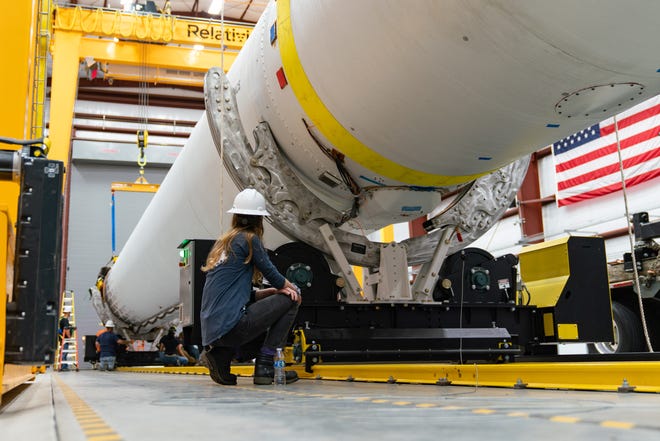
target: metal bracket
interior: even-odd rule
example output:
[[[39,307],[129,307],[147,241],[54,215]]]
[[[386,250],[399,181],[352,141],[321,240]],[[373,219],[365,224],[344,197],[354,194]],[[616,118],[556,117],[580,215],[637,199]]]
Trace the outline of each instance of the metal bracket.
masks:
[[[381,244],[380,256],[381,260],[378,271],[370,273],[366,276],[362,288],[359,283],[341,248],[337,243],[330,226],[326,224],[319,229],[341,271],[343,276],[348,283],[348,295],[347,299],[348,303],[355,302],[373,301],[380,302],[409,302],[413,299],[410,288],[407,258],[405,247],[395,243]]]
[[[408,266],[406,250],[405,246],[395,243],[381,244],[380,257],[380,265],[378,275],[378,284],[376,294],[376,301],[386,302],[411,301],[412,297],[409,280]]]
[[[344,254],[328,224],[324,224],[319,229],[322,237],[330,251],[335,261],[338,265],[347,284],[345,287],[347,290],[348,300],[356,300],[363,301],[373,299],[373,295],[366,296]]]
[[[442,234],[435,251],[432,259],[423,265],[413,285],[412,292],[416,301],[425,302],[433,302],[433,291],[439,277],[439,271],[449,251],[453,229],[449,228],[445,228],[442,232]]]

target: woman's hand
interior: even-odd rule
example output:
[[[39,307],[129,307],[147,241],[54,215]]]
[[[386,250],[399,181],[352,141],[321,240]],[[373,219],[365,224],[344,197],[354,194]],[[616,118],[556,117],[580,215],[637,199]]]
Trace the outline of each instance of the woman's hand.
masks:
[[[289,296],[291,300],[296,302],[300,305],[302,298],[297,287],[287,280],[286,279],[284,287],[276,291],[281,294]]]

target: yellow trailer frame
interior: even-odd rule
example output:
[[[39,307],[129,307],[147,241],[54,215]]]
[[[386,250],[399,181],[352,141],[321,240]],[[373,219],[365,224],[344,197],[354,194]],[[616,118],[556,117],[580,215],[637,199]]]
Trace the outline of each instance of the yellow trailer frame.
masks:
[[[305,372],[303,365],[295,365],[288,368],[296,371],[302,379],[396,383],[493,387],[580,390],[660,393],[660,362],[652,361],[626,362],[559,362],[527,362],[500,364],[456,364],[436,363],[344,364],[322,363],[314,366],[312,373]],[[128,372],[174,374],[208,375],[208,369],[202,366],[186,367],[122,367],[117,370]],[[252,376],[254,368],[252,365],[233,365],[231,369],[232,373],[247,377]]]

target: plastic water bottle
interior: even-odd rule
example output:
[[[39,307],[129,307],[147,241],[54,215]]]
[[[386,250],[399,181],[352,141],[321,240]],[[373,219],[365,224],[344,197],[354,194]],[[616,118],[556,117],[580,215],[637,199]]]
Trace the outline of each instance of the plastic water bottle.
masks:
[[[277,348],[275,354],[273,358],[274,362],[274,382],[275,386],[284,386],[286,383],[285,367],[285,363],[284,356],[282,348]]]

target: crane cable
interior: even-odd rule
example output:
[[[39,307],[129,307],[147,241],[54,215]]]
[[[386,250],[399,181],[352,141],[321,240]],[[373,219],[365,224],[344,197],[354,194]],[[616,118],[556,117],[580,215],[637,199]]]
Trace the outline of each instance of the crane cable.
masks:
[[[140,119],[140,125],[137,131],[137,146],[139,150],[138,155],[137,163],[139,167],[139,176],[135,182],[137,184],[149,184],[144,176],[144,167],[147,163],[146,157],[144,151],[147,146],[148,138],[148,107],[149,103],[148,92],[148,76],[146,58],[146,53],[147,49],[146,44],[142,43],[141,61],[139,67],[139,73],[140,79],[138,89],[138,115]],[[116,250],[116,204],[115,189],[111,187],[111,249],[113,258],[117,255]]]
[[[644,309],[636,257],[634,247],[632,227],[632,223],[629,211],[627,193],[621,149],[617,116],[614,114],[614,120],[617,150],[622,187],[625,209],[625,213],[628,230],[628,235],[632,259],[634,275],[634,281],[636,288],[639,308],[645,341],[649,352],[653,353],[654,351],[650,340]]]
[[[146,61],[147,57],[147,45],[142,43],[142,49],[140,67],[140,78],[138,100],[140,121],[140,128],[137,132],[137,146],[139,150],[137,163],[140,168],[139,173],[140,175],[136,183],[148,184],[144,176],[144,168],[147,163],[146,157],[144,151],[148,144],[148,109],[149,103],[148,66]]]

